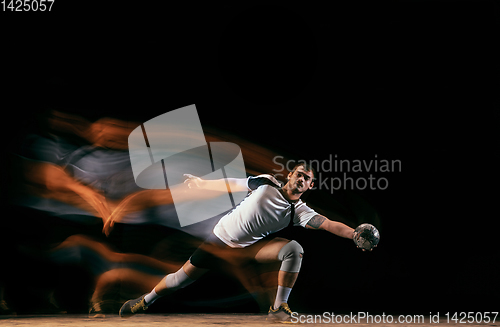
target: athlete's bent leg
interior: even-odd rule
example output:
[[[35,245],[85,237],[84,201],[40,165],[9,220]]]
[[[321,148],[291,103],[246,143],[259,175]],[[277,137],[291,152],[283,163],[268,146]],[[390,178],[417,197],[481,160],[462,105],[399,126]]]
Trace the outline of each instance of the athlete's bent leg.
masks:
[[[170,294],[179,289],[187,286],[203,275],[209,269],[204,269],[196,267],[188,260],[177,272],[169,274],[162,279],[154,288],[150,293],[145,294],[139,298],[125,302],[119,313],[121,317],[126,318],[134,314],[146,311],[151,304],[160,297]]]
[[[274,310],[278,310],[283,303],[287,303],[289,296],[298,276],[300,270],[303,253],[303,249],[298,242],[279,238],[275,238],[257,251],[255,258],[258,262],[265,263],[278,260],[282,262],[278,276],[278,288],[277,293],[273,307]]]

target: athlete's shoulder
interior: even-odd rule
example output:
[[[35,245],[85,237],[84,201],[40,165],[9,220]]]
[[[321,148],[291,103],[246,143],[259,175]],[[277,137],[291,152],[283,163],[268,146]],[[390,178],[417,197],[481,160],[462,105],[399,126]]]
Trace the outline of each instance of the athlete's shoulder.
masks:
[[[275,187],[280,187],[282,186],[281,182],[276,179],[273,175],[269,174],[262,174],[255,176],[249,177],[247,181],[247,185],[249,189],[254,190],[263,185],[269,185]]]

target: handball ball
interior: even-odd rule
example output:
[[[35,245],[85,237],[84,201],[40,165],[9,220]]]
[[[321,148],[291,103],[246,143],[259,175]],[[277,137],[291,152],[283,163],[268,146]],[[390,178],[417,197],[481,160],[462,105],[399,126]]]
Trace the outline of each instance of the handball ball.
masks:
[[[366,250],[371,250],[379,244],[380,236],[379,231],[371,224],[364,223],[358,226],[355,230],[353,239],[356,245],[360,248]]]

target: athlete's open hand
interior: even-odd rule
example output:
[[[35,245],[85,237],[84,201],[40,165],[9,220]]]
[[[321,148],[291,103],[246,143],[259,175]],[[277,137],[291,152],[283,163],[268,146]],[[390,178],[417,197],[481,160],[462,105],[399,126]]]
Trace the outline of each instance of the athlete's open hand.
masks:
[[[200,178],[190,174],[186,174],[182,175],[187,178],[186,179],[183,183],[187,184],[188,188],[193,189],[200,189],[203,187],[204,181]]]

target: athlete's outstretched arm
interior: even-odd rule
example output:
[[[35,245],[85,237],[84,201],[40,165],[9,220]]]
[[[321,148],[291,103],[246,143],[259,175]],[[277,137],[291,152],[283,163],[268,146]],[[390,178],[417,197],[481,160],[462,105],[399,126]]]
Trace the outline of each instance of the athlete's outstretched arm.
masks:
[[[310,229],[321,230],[325,230],[333,234],[346,238],[353,239],[354,229],[340,222],[330,220],[323,215],[317,214],[309,220],[310,221],[306,224],[306,228]]]
[[[121,221],[124,216],[130,213],[146,209],[151,207],[170,204],[174,203],[172,196],[171,189],[160,190],[156,189],[153,190],[145,190],[134,193],[124,198],[111,214],[104,226],[103,231],[106,235],[109,235],[115,223]],[[202,180],[201,178],[188,174],[184,174],[187,178],[184,184],[173,186],[180,192],[176,192],[176,203],[187,201],[209,199],[219,196],[228,190],[225,179],[215,180]],[[231,192],[248,191],[246,184],[246,179],[239,179],[227,178]]]
[[[229,186],[231,192],[237,192],[248,191],[247,182],[247,178],[232,178],[213,180],[204,180],[198,177],[194,176],[190,174],[183,174],[186,178],[185,182],[188,186],[190,188],[224,192],[227,191]]]

